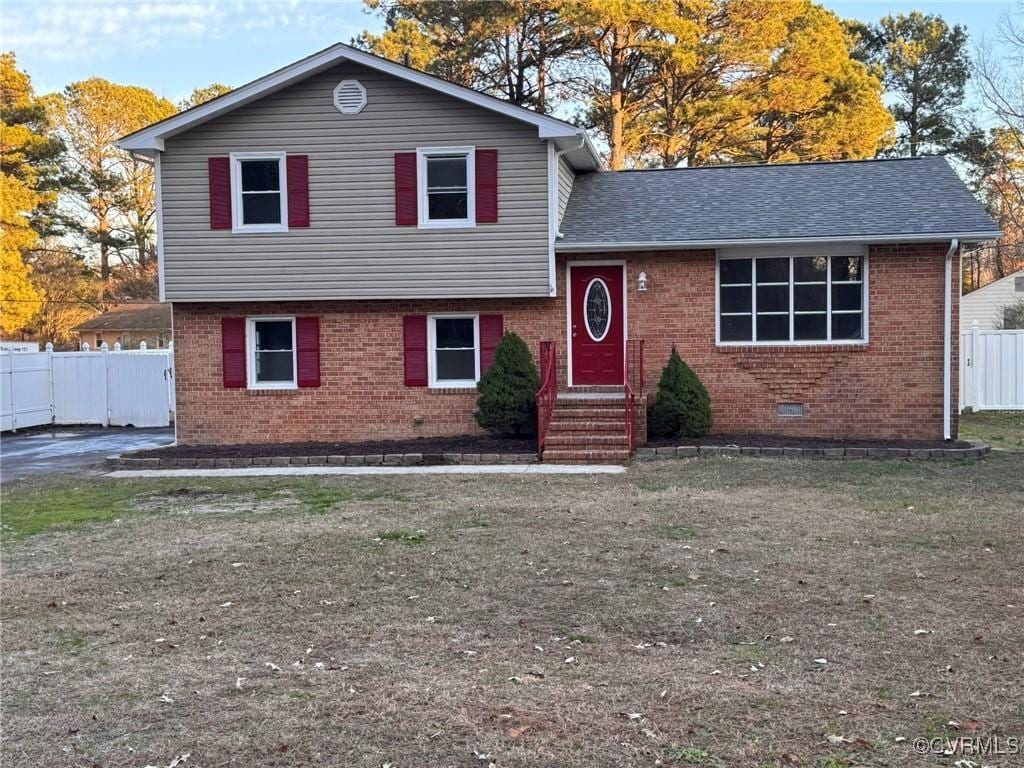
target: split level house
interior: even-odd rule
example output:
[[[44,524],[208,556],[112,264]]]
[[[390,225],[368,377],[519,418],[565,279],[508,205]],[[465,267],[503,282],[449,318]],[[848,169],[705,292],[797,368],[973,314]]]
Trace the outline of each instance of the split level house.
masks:
[[[960,247],[1000,236],[997,228],[943,158],[607,172],[589,136],[579,128],[339,43],[213,100],[120,139],[119,147],[151,159],[157,172],[160,297],[172,304],[176,351],[177,439],[182,444],[357,440],[474,434],[475,386],[489,366],[503,332],[514,331],[533,349],[545,381],[539,399],[544,460],[620,460],[644,437],[644,407],[674,346],[701,378],[711,395],[714,431],[842,438],[938,439],[956,436],[957,325]]]

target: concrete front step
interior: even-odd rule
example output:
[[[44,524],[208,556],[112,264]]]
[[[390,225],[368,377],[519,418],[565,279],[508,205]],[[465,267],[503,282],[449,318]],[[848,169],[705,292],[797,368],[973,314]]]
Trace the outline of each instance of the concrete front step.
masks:
[[[544,463],[581,464],[608,463],[626,463],[630,457],[628,448],[616,449],[591,449],[581,450],[574,448],[545,448],[543,456]]]

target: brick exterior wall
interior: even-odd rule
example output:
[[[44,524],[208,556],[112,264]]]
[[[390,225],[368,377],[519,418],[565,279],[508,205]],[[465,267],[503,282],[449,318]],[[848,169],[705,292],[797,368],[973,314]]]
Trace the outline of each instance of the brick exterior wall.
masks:
[[[566,315],[565,298],[566,257],[559,257],[557,299],[302,302],[174,305],[178,441],[184,444],[327,441],[469,434],[474,432],[475,391],[408,388],[403,383],[402,316],[438,312],[502,313],[506,329],[520,334],[535,353],[540,341],[554,339],[558,345],[561,383],[565,384]],[[855,438],[934,439],[942,438],[943,260],[947,244],[873,246],[869,253],[869,344],[861,346],[765,347],[715,347],[715,258],[713,250],[576,256],[568,261],[626,259],[628,336],[645,340],[646,392],[652,394],[673,343],[702,379],[711,395],[715,431]],[[284,391],[226,389],[222,386],[220,323],[222,316],[314,314],[321,318],[321,387]],[[805,417],[779,417],[776,409],[779,402],[803,403]],[[958,338],[953,332],[953,425],[956,430]],[[636,292],[637,275],[646,271],[650,285],[648,292]],[[955,300],[952,329],[959,327]],[[952,277],[959,280],[958,259]]]

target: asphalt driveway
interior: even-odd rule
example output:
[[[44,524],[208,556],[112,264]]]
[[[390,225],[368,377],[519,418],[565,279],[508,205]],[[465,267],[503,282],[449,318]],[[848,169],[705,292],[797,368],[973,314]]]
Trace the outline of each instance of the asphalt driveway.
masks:
[[[97,427],[73,428],[64,427],[51,430],[20,434],[6,433],[0,437],[0,480],[7,481],[32,475],[81,472],[97,468],[107,456],[169,444],[174,442],[173,428],[139,428]]]

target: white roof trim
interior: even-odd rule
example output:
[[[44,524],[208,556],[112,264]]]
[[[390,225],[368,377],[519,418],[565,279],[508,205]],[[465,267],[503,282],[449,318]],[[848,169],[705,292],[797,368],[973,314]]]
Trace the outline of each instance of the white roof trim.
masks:
[[[947,241],[955,239],[972,242],[997,239],[1003,235],[999,230],[992,231],[951,233],[946,232],[885,235],[829,236],[796,238],[772,238],[715,240],[608,242],[584,243],[556,243],[556,251],[563,253],[628,251],[653,251],[682,249],[827,243],[849,243],[872,244],[927,242]]]
[[[231,91],[222,96],[119,139],[115,144],[122,149],[147,155],[163,150],[163,140],[283,88],[308,76],[345,61],[350,61],[445,94],[535,126],[541,139],[578,138],[584,131],[563,121],[548,117],[488,95],[477,92],[341,43],[337,44]],[[586,144],[596,169],[599,163],[599,157],[588,139]]]

